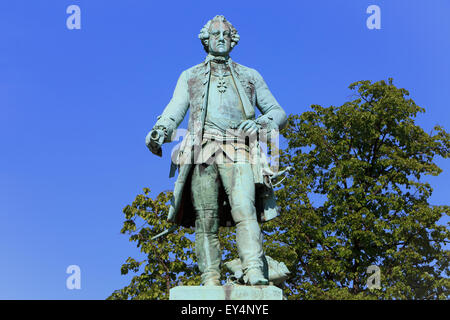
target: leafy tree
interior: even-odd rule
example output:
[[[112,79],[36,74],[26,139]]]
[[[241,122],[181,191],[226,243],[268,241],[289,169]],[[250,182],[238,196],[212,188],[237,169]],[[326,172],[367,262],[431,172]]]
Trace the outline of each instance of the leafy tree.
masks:
[[[131,271],[136,273],[143,269],[142,273],[133,277],[130,284],[124,288],[115,291],[108,299],[168,299],[170,288],[181,283],[188,285],[198,284],[199,276],[194,269],[193,259],[194,255],[192,242],[189,237],[193,230],[182,228],[167,236],[151,241],[151,237],[170,227],[166,219],[168,212],[168,202],[171,196],[171,192],[161,193],[154,200],[149,196],[150,190],[144,187],[144,194],[137,195],[133,203],[124,208],[125,219],[121,233],[126,233],[130,235],[130,241],[135,242],[140,251],[145,255],[146,259],[139,261],[129,257],[121,268],[121,273],[124,275]],[[135,223],[141,224],[138,228]]]
[[[425,110],[416,105],[406,90],[396,88],[390,78],[388,82],[361,81],[351,84],[349,88],[355,92],[355,99],[337,107],[310,106],[312,110],[299,115],[290,115],[287,127],[282,132],[289,146],[281,152],[281,165],[294,167],[276,192],[281,212],[280,217],[262,225],[265,236],[265,252],[276,260],[285,262],[292,274],[283,290],[289,299],[448,299],[450,286],[449,273],[450,251],[445,248],[450,231],[438,222],[444,214],[450,215],[450,206],[434,206],[427,202],[432,192],[431,186],[422,178],[426,175],[437,175],[442,171],[433,161],[436,156],[447,158],[450,154],[450,135],[437,125],[434,133],[428,134],[414,122],[414,117]],[[194,256],[193,230],[180,228],[171,235],[151,241],[151,236],[169,227],[166,221],[170,192],[159,194],[154,201],[149,196],[149,189],[144,189],[144,194],[138,195],[132,205],[124,207],[125,221],[121,233],[127,233],[147,257],[139,262],[130,257],[122,267],[122,274],[144,270],[132,279],[131,284],[113,293],[108,299],[167,299],[169,288],[181,284],[196,285],[200,282]],[[237,258],[233,228],[221,228],[219,236],[224,253],[223,260]],[[381,288],[369,289],[365,283],[369,276],[367,267],[377,265],[381,271]],[[137,220],[144,224],[136,228]]]
[[[295,167],[277,194],[282,213],[279,221],[270,224],[268,230],[274,232],[272,238],[281,242],[286,249],[285,257],[296,272],[290,282],[291,298],[302,299],[448,299],[450,286],[449,273],[450,252],[444,248],[449,239],[450,231],[438,222],[443,214],[450,215],[450,206],[434,206],[427,202],[432,192],[431,185],[422,179],[426,175],[437,175],[442,171],[433,161],[436,156],[448,158],[450,148],[450,135],[437,125],[434,129],[436,134],[428,134],[414,122],[414,117],[425,110],[414,103],[407,90],[395,88],[390,78],[388,82],[359,81],[350,85],[356,96],[354,100],[345,103],[341,106],[324,108],[318,105],[311,106],[312,110],[299,115],[290,116],[289,124],[283,133],[288,142],[288,148],[282,152],[282,164]],[[370,265],[379,266],[381,273],[381,288],[369,290],[366,285],[368,276],[367,269]]]

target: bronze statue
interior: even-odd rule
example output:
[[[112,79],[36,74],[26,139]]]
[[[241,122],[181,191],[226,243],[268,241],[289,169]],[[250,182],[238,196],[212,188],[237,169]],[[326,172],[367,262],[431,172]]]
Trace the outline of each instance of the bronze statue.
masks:
[[[287,116],[271,93],[262,77],[257,71],[232,61],[229,54],[239,40],[238,32],[224,16],[217,15],[201,29],[199,37],[207,54],[206,59],[201,63],[182,72],[179,78],[172,98],[146,139],[147,146],[153,153],[161,155],[162,142],[170,142],[176,130],[190,108],[188,132],[172,160],[172,169],[178,168],[179,172],[175,185],[168,220],[182,226],[195,226],[195,240],[196,252],[203,285],[220,285],[220,274],[221,254],[218,237],[219,226],[236,225],[236,240],[242,271],[241,282],[252,285],[268,285],[267,261],[262,248],[262,235],[258,222],[268,221],[278,215],[271,180],[275,175],[269,167],[258,141],[269,133],[277,131],[285,125]],[[255,106],[262,114],[255,119]]]

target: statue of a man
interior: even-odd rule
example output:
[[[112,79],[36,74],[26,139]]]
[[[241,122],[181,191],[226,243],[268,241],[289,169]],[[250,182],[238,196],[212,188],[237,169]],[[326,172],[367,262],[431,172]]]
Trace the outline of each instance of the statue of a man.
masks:
[[[179,78],[172,98],[146,139],[146,144],[153,153],[161,155],[161,143],[171,141],[172,136],[190,108],[188,131],[172,161],[172,169],[177,167],[179,171],[167,220],[186,227],[195,226],[195,248],[203,285],[220,285],[220,275],[221,253],[218,237],[219,226],[236,225],[236,242],[243,273],[243,282],[252,285],[268,285],[267,265],[262,246],[262,236],[258,221],[264,222],[278,216],[270,179],[272,174],[257,142],[251,137],[258,137],[263,130],[280,130],[286,123],[286,114],[272,95],[260,74],[255,70],[236,63],[229,58],[229,53],[239,40],[238,32],[225,17],[219,15],[210,20],[201,30],[199,35],[207,55],[205,61],[182,72]],[[255,106],[262,114],[255,120]]]

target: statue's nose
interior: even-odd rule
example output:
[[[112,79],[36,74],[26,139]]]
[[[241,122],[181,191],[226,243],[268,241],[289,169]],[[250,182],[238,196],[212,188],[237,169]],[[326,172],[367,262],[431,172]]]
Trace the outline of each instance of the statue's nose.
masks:
[[[224,41],[224,38],[223,33],[220,33],[219,37],[219,41]]]

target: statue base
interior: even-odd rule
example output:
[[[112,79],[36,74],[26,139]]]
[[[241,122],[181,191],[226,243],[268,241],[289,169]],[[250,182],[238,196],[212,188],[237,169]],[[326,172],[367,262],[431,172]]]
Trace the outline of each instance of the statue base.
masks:
[[[261,286],[227,285],[221,286],[180,286],[170,289],[169,300],[284,300],[283,291],[279,288],[273,285]]]

